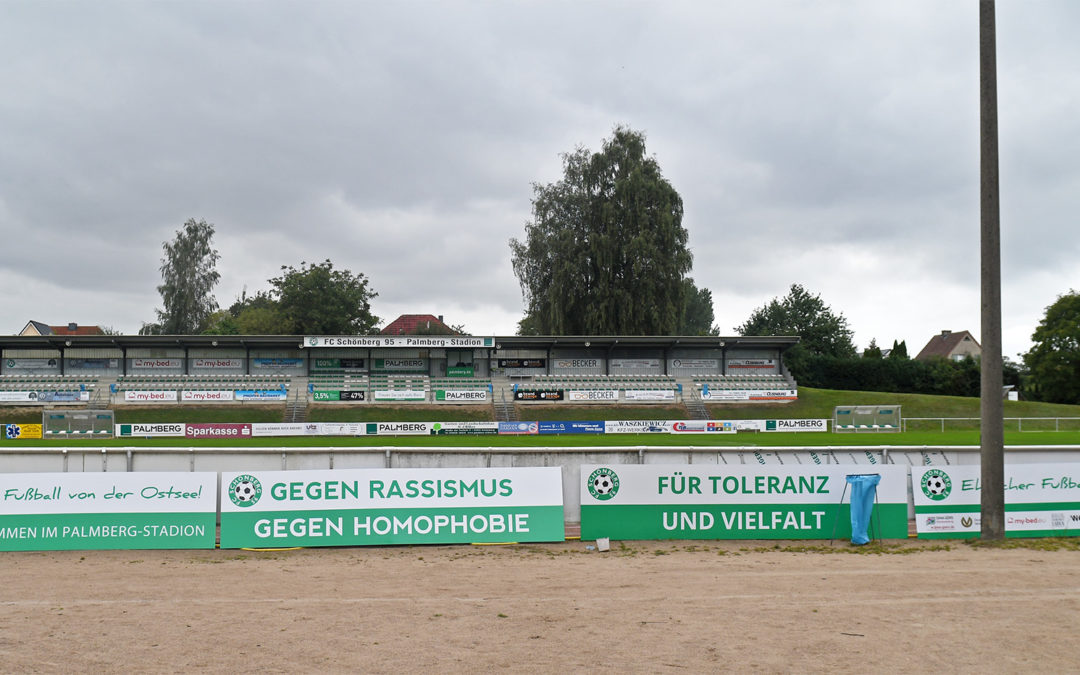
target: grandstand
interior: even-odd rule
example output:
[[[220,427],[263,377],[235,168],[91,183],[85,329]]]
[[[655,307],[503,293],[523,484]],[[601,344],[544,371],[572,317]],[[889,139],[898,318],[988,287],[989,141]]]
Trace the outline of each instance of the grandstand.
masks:
[[[0,403],[33,403],[42,391],[76,403],[116,404],[165,401],[182,403],[283,400],[300,409],[311,403],[328,401],[357,404],[398,403],[466,403],[488,405],[562,403],[666,402],[700,406],[701,401],[790,400],[797,396],[797,386],[783,367],[782,354],[799,340],[793,337],[751,337],[583,336],[579,337],[367,336],[16,336],[0,338]]]

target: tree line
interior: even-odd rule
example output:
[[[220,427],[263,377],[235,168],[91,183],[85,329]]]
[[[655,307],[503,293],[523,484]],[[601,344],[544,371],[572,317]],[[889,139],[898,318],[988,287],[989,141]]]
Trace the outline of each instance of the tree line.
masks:
[[[664,176],[656,158],[647,154],[644,133],[618,125],[597,153],[581,147],[562,155],[562,179],[548,184],[533,183],[532,218],[525,225],[525,238],[509,240],[513,271],[521,287],[524,312],[517,329],[520,335],[717,335],[711,291],[694,283],[688,233],[682,224],[684,209],[681,196]],[[143,325],[142,334],[368,334],[376,331],[380,319],[371,313],[370,301],[377,296],[365,275],[335,268],[331,261],[282,266],[280,275],[268,280],[268,288],[249,295],[245,292],[226,309],[219,308],[211,292],[219,279],[212,223],[190,219],[163,248],[160,292],[163,306],[154,321]],[[799,284],[793,284],[785,298],[776,298],[757,309],[735,330],[742,335],[801,337],[799,343],[784,353],[784,364],[801,385],[824,388],[976,396],[980,393],[978,359],[917,361],[908,357],[905,343],[896,343],[886,359],[874,340],[862,354],[857,353],[846,318]],[[1072,290],[1052,305],[1032,337],[1034,345],[1019,364],[1005,359],[1004,381],[1022,390],[1026,398],[1080,404],[1080,297]]]

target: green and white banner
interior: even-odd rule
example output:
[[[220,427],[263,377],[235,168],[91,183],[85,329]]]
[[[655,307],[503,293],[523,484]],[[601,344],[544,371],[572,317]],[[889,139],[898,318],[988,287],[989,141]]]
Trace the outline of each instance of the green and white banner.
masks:
[[[488,393],[486,389],[474,389],[444,390],[440,389],[435,391],[435,401],[458,402],[483,402],[488,400]]]
[[[1005,532],[1007,537],[1080,536],[1080,464],[1039,463],[1004,466]],[[970,538],[979,536],[981,531],[981,468],[978,464],[934,467],[912,467],[911,474],[917,533],[920,538]]]
[[[217,473],[149,472],[145,473],[84,473],[0,474],[0,550],[179,549],[212,549],[215,545]]]
[[[234,473],[222,473],[221,548],[296,546],[332,546],[562,541],[564,534],[561,470],[558,466],[529,468],[367,469]]]
[[[850,474],[876,473],[882,475],[872,521],[874,537],[907,538],[907,504],[906,467],[891,466],[765,466],[720,464],[716,465],[581,465],[581,538],[609,537],[619,539],[814,539],[850,537],[850,490],[845,497],[846,477]]]

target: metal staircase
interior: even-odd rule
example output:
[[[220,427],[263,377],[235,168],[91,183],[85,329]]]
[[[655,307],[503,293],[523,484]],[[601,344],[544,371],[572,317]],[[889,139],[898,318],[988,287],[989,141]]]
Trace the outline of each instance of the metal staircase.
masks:
[[[520,418],[515,404],[513,400],[513,393],[512,386],[507,377],[492,377],[492,398],[495,420],[501,422],[518,421]]]
[[[709,413],[703,402],[699,392],[692,381],[688,379],[680,379],[679,382],[682,388],[682,397],[684,405],[687,410],[690,419],[699,420],[706,420],[710,419]]]
[[[287,400],[284,418],[284,423],[302,423],[307,421],[308,405],[308,381],[306,377],[294,377],[292,377],[291,386]]]

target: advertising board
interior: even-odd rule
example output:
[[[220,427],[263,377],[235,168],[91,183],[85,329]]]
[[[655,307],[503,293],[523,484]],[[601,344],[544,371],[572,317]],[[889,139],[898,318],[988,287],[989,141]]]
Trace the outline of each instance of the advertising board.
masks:
[[[499,423],[495,422],[436,422],[431,427],[433,435],[498,435]]]
[[[534,435],[538,434],[538,422],[531,422],[516,421],[512,422],[498,422],[498,435]]]
[[[600,401],[618,401],[618,390],[586,390],[580,391],[572,390],[567,393],[568,400],[577,402]]]
[[[247,438],[252,436],[252,425],[248,423],[198,423],[198,424],[185,424],[185,437],[194,439],[203,438],[223,439],[236,438]]]
[[[520,389],[514,392],[514,398],[518,401],[556,401],[563,400],[564,396],[563,390],[524,390]]]
[[[234,392],[230,390],[193,390],[191,391],[185,390],[181,392],[181,400],[185,402],[207,402],[230,401],[234,400]]]
[[[115,436],[120,437],[185,437],[185,424],[181,423],[134,423],[132,424],[117,424],[115,428]]]
[[[486,389],[467,389],[463,390],[435,390],[435,401],[458,402],[483,402],[488,400],[488,393]]]
[[[1041,464],[1014,464],[1004,466],[1005,531],[1006,537],[1052,537],[1080,535],[1080,463],[1045,463]],[[981,534],[981,470],[979,465],[911,466],[911,478],[917,534],[921,538],[973,538]]]
[[[18,440],[41,439],[43,436],[43,424],[8,424],[4,426],[4,438],[8,440]]]
[[[422,401],[426,400],[426,392],[419,390],[376,390],[373,398],[377,401]]]
[[[301,546],[334,546],[562,541],[564,536],[561,469],[557,467],[522,468],[398,469],[358,469],[273,472],[269,471],[229,472],[222,473],[221,548]]]
[[[827,432],[829,419],[778,419],[776,420],[765,420],[765,425],[763,431],[770,432]]]
[[[240,358],[195,358],[191,360],[191,368],[194,370],[242,370],[244,367],[244,359]]]
[[[605,423],[601,421],[540,421],[538,424],[538,434],[543,435],[566,434],[601,434],[605,433]]]
[[[158,473],[26,473],[0,474],[0,551],[136,549],[211,549],[215,547],[216,523],[217,474],[180,472]]]
[[[124,392],[124,400],[127,402],[176,402],[178,398],[176,390],[128,390]]]
[[[675,402],[675,394],[674,390],[626,390],[624,393],[626,401],[670,402]]]
[[[284,389],[269,389],[265,390],[236,390],[234,393],[235,400],[262,400],[266,401],[279,400],[287,400],[288,391]]]
[[[131,368],[136,369],[180,370],[183,366],[183,358],[133,358],[130,360]]]
[[[866,466],[643,465],[581,465],[581,538],[608,537],[618,539],[825,539],[851,536],[850,502],[841,503],[848,474],[866,473]],[[878,538],[907,538],[907,494],[905,466],[874,466],[873,471],[881,476],[873,518]]]

